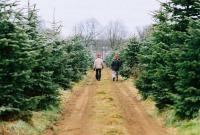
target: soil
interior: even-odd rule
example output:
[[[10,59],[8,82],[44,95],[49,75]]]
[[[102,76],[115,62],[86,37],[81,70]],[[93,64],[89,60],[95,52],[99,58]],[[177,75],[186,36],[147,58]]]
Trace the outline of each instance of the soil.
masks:
[[[102,72],[102,77],[101,81],[95,80],[94,76],[95,72],[90,72],[84,82],[80,87],[73,91],[73,92],[69,99],[67,99],[64,107],[63,108],[61,119],[56,122],[53,126],[44,133],[44,135],[168,135],[167,129],[165,128],[156,120],[147,113],[142,105],[140,100],[137,99],[137,89],[133,85],[133,83],[127,83],[127,81],[121,79],[117,82],[113,82],[111,78],[111,71],[108,69],[104,69]]]

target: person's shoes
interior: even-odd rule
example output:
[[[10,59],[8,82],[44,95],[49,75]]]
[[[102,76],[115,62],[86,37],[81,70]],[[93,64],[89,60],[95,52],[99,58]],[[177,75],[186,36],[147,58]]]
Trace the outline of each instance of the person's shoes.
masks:
[[[113,81],[115,81],[115,78],[113,76]]]

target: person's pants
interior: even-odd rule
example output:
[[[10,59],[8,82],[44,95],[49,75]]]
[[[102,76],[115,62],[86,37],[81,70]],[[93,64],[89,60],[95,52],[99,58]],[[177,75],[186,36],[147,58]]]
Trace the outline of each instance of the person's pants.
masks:
[[[101,79],[101,69],[96,69],[96,79],[100,81]]]
[[[118,79],[118,71],[116,71],[112,70],[112,78],[116,79],[114,78],[116,78],[117,81]]]

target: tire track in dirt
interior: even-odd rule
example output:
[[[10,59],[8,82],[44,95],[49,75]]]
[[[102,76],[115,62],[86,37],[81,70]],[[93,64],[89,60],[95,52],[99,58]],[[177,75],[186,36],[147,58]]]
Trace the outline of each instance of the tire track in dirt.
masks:
[[[97,83],[99,86],[96,92],[94,99],[94,106],[92,115],[91,120],[92,125],[91,123],[90,131],[91,135],[128,135],[127,129],[125,127],[123,118],[121,114],[120,107],[118,106],[118,102],[116,97],[114,97],[112,93],[113,91],[113,85],[111,82],[110,76],[107,72],[107,70],[106,69],[106,73],[102,72],[104,73],[102,81]]]
[[[114,83],[115,87],[115,93],[119,100],[119,105],[123,111],[123,115],[125,119],[126,123],[126,126],[130,134],[131,135],[168,135],[167,131],[152,118],[144,109],[140,103],[137,99],[137,95],[135,95],[132,91],[135,89],[129,89],[129,88],[125,82],[121,81],[117,82],[119,83]]]
[[[94,79],[94,73],[90,72],[90,74],[86,77],[88,77],[83,85],[75,91],[73,93],[69,100],[63,109],[62,114],[61,120],[57,122],[52,130],[47,130],[46,135],[168,135],[165,128],[158,124],[145,110],[139,101],[136,99],[137,95],[134,91],[134,87],[130,84],[126,83],[126,81],[112,82],[111,75],[111,70],[105,69],[102,73],[102,80],[99,82]]]
[[[92,106],[93,101],[92,100],[96,87],[93,77],[92,78],[91,75],[87,77],[91,77],[83,86],[83,88],[79,88],[78,90],[73,93],[71,98],[66,104],[64,109],[62,113],[61,120],[58,120],[58,121],[53,128],[54,129],[49,130],[44,134],[47,135],[89,135],[88,131],[89,127],[88,126],[88,122]]]

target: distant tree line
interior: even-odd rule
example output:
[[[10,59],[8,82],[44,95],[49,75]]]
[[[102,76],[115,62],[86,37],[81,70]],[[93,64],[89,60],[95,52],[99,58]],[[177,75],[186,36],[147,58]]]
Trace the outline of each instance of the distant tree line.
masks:
[[[102,48],[107,48],[105,51],[113,50],[122,46],[122,45],[126,40],[127,32],[126,28],[121,21],[112,21],[107,24],[108,25],[102,26],[96,19],[92,18],[87,20],[86,20],[79,23],[74,26],[72,33],[73,36],[79,36],[83,41],[87,47],[94,51],[102,51]]]

